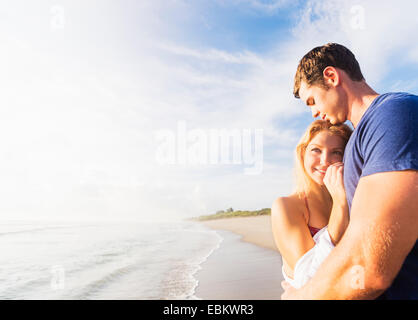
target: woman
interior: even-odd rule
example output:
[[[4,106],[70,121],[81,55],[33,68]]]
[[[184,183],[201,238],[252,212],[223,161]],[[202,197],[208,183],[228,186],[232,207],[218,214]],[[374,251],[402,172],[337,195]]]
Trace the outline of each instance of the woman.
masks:
[[[352,132],[346,124],[334,125],[324,120],[317,120],[310,125],[297,146],[296,151],[296,176],[297,180],[295,193],[287,197],[280,197],[273,202],[271,214],[273,233],[275,242],[281,254],[283,262],[282,272],[286,281],[296,288],[303,286],[313,275],[320,264],[342,237],[349,221],[349,216],[343,181],[343,166],[342,161],[345,146]]]

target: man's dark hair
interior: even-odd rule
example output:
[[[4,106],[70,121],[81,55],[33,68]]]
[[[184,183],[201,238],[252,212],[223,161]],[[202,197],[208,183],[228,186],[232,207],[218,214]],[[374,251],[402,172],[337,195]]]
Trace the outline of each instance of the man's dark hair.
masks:
[[[329,43],[315,48],[310,51],[300,60],[294,80],[294,87],[293,92],[295,97],[299,99],[299,91],[302,81],[305,81],[307,85],[318,85],[325,88],[328,88],[323,77],[323,72],[326,67],[331,66],[345,71],[352,81],[360,81],[364,80],[359,64],[354,55],[349,49],[339,44],[333,43]]]

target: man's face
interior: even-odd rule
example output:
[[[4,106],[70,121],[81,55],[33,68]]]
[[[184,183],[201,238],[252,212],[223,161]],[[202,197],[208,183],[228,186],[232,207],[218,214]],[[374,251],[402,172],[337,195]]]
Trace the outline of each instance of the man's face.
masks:
[[[301,99],[307,106],[311,108],[312,115],[314,118],[319,116],[322,120],[327,120],[334,124],[342,123],[347,120],[347,102],[345,94],[340,87],[331,86],[327,89],[317,85],[308,86],[305,81],[302,81],[299,91],[299,95]]]

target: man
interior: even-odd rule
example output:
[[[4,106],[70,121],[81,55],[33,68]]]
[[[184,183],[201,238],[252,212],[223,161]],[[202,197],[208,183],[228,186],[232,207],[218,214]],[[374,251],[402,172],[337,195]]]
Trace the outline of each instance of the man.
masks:
[[[418,182],[418,96],[402,93],[377,94],[365,81],[357,61],[351,51],[339,44],[331,43],[313,49],[304,56],[300,62],[295,76],[294,95],[311,108],[313,117],[319,116],[335,124],[349,120],[355,129],[346,148],[344,159],[344,181],[350,212],[350,223],[340,241],[307,284],[298,290],[283,282],[285,291],[281,299],[418,299]]]

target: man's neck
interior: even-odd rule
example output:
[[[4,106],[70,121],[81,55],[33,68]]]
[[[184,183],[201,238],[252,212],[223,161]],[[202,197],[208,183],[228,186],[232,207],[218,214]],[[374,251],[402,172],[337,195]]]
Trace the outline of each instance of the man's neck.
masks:
[[[360,82],[352,82],[352,85],[349,91],[353,93],[349,102],[349,110],[347,118],[352,123],[354,127],[358,127],[357,126],[359,122],[366,111],[370,106],[374,100],[374,99],[380,95],[372,89],[365,81]]]

